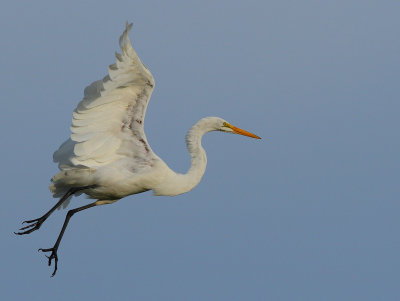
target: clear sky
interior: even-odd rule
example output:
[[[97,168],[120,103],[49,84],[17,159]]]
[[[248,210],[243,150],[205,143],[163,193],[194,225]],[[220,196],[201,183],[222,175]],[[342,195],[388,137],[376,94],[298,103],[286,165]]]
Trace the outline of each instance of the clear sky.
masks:
[[[0,10],[1,56],[0,86],[2,91],[0,121],[2,147],[0,232],[1,244],[0,286],[2,299],[9,300],[286,300],[400,300],[399,136],[400,90],[400,1],[290,1],[284,0],[262,1],[150,1],[118,1],[4,1]],[[128,197],[115,204],[87,210],[74,216],[59,249],[59,271],[53,279],[45,256],[36,250],[53,246],[67,211],[58,211],[37,231],[23,238],[13,235],[23,220],[39,217],[56,202],[48,191],[49,180],[58,169],[52,161],[52,153],[67,138],[73,110],[82,97],[85,85],[104,76],[118,49],[118,39],[127,20],[134,22],[131,39],[140,57],[153,73],[157,84],[147,111],[145,129],[152,149],[176,171],[185,172],[190,164],[184,143],[184,134],[193,123],[204,116],[219,116],[262,137],[262,141],[219,133],[208,134],[203,141],[209,164],[202,182],[192,192],[176,197],[153,197],[150,192]],[[83,197],[73,200],[70,208],[87,204]]]

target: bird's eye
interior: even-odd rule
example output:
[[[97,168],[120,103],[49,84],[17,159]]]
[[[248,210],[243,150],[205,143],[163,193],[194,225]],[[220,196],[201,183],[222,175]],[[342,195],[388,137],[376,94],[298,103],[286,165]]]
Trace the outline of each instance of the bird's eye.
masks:
[[[227,122],[223,122],[223,127],[229,127],[229,124]]]

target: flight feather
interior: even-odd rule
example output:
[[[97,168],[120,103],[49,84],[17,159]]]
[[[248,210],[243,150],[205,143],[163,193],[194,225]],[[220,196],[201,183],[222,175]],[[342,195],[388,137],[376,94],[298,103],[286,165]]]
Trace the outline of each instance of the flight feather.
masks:
[[[99,168],[126,156],[144,159],[153,155],[152,151],[147,141],[144,131],[144,119],[148,103],[155,84],[154,80],[150,72],[140,60],[130,42],[128,34],[133,25],[128,23],[119,41],[121,53],[116,53],[116,63],[109,66],[108,75],[85,88],[83,98],[73,113],[70,138],[62,144],[54,154],[54,161],[59,163],[60,170],[65,170],[76,167],[89,168]]]

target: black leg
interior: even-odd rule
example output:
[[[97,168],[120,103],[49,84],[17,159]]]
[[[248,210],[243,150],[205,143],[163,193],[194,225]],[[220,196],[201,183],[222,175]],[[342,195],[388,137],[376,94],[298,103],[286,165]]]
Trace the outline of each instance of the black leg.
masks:
[[[39,249],[39,251],[46,252],[51,252],[50,256],[45,255],[48,259],[48,264],[50,267],[51,263],[51,262],[54,258],[54,270],[51,277],[52,277],[56,274],[58,258],[57,253],[58,248],[68,224],[70,219],[74,214],[78,212],[98,205],[98,202],[93,202],[93,203],[68,211],[67,215],[66,216],[65,221],[56,242],[52,248],[44,249]]]
[[[65,195],[58,201],[56,205],[52,207],[49,211],[42,216],[36,219],[24,221],[23,224],[26,223],[30,224],[26,226],[19,229],[21,232],[14,232],[15,234],[20,235],[28,234],[34,231],[39,229],[45,220],[60,206],[72,195],[77,192],[81,190],[83,190],[96,187],[94,186],[96,185],[92,185],[90,186],[78,187],[69,189]]]

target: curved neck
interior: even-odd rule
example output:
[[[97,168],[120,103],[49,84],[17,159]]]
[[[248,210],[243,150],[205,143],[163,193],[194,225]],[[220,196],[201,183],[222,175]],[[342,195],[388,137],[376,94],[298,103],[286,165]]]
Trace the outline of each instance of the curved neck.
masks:
[[[188,189],[187,191],[192,189],[199,183],[205,172],[207,163],[207,158],[206,153],[201,143],[202,138],[204,134],[212,130],[204,126],[202,120],[200,120],[189,130],[186,136],[186,144],[191,157],[191,165],[187,173],[183,175]]]
[[[205,172],[207,163],[206,153],[201,144],[201,140],[204,134],[215,129],[205,117],[191,127],[186,136],[186,142],[188,150],[191,156],[191,166],[186,174],[182,174],[176,173],[171,170],[167,177],[165,177],[157,187],[152,189],[155,195],[169,195],[171,196],[185,193],[191,190],[199,183]]]

